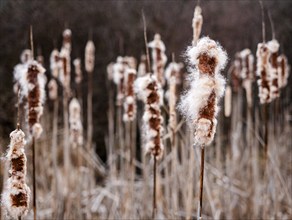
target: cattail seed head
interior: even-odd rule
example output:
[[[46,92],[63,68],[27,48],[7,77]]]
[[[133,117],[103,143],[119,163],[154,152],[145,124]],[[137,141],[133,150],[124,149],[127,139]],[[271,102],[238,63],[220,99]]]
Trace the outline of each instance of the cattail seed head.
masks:
[[[63,32],[63,48],[67,49],[67,50],[71,51],[71,45],[72,31],[69,29],[65,29]]]
[[[126,67],[123,63],[123,58],[118,56],[117,61],[113,66],[113,80],[114,82],[117,86],[117,91],[116,104],[117,106],[121,106],[124,98],[124,78]]]
[[[268,69],[268,61],[270,54],[270,52],[266,44],[264,43],[259,43],[257,49],[257,75],[261,78],[257,81],[259,88],[259,93],[260,103],[262,104],[271,102],[270,89],[270,77]]]
[[[219,44],[205,36],[199,40],[196,46],[187,49],[187,53],[189,61],[195,68],[193,75],[190,79],[191,81],[191,89],[183,96],[179,105],[179,109],[189,122],[194,128],[194,138],[195,144],[202,146],[209,145],[212,141],[214,137],[217,123],[216,116],[218,112],[218,99],[221,98],[224,92],[225,80],[219,72],[225,67],[227,59],[226,53]]]
[[[80,84],[82,80],[82,75],[81,64],[81,60],[80,58],[76,58],[73,62],[75,69],[75,82],[76,84]]]
[[[124,111],[123,120],[126,121],[132,121],[135,119],[136,115],[136,103],[134,89],[134,82],[136,78],[136,70],[128,67],[125,73],[125,92]]]
[[[278,78],[278,63],[277,61],[279,48],[280,46],[277,40],[273,39],[267,43],[267,47],[269,48],[270,53],[268,65],[268,69],[270,77],[270,95],[272,100],[280,96]]]
[[[65,90],[69,93],[70,91],[71,73],[71,66],[70,64],[71,60],[70,55],[70,51],[67,49],[63,47],[60,52],[59,55],[59,60],[58,64],[59,68],[59,79],[63,86]]]
[[[83,143],[83,128],[81,120],[81,108],[79,103],[77,99],[75,98],[73,98],[70,103],[69,106],[69,115],[70,133],[70,139],[71,143],[75,145],[76,142],[78,145],[82,145]]]
[[[50,98],[52,100],[56,100],[58,96],[58,87],[57,83],[55,79],[51,79],[48,84],[49,99]]]
[[[22,53],[20,57],[21,63],[24,64],[32,60],[33,59],[31,50],[29,49],[25,49]]]
[[[144,53],[142,56],[141,54],[140,62],[138,68],[138,77],[140,77],[145,76],[147,71],[146,70],[146,64],[147,66],[146,62],[147,62],[146,56]]]
[[[114,63],[112,62],[108,64],[107,67],[107,79],[110,81],[114,80],[113,79],[113,67]]]
[[[59,65],[58,63],[60,58],[59,57],[59,53],[57,49],[55,49],[51,52],[50,59],[50,65],[51,75],[56,78],[60,77],[59,76]]]
[[[26,176],[27,168],[26,164],[27,160],[24,149],[25,144],[26,144],[24,132],[18,129],[10,133],[10,139],[11,139],[8,152],[6,157],[10,164],[9,177],[6,183],[4,192],[2,196],[2,202],[5,209],[10,216],[16,219],[23,216],[27,214],[29,206],[30,196],[30,190],[26,183]]]
[[[162,157],[164,148],[162,140],[162,135],[163,129],[162,125],[163,119],[161,115],[160,108],[160,100],[162,97],[159,92],[158,81],[156,77],[148,74],[146,76],[138,78],[135,83],[135,90],[143,100],[145,104],[145,109],[143,119],[145,125],[145,129],[146,141],[145,148],[147,153],[151,153],[156,159],[160,159]]]
[[[95,47],[93,41],[89,40],[86,45],[85,50],[85,68],[88,73],[92,73],[94,69],[95,55]]]
[[[171,62],[166,69],[165,74],[168,84],[168,91],[167,91],[165,96],[168,97],[169,111],[169,127],[173,130],[175,129],[176,125],[176,109],[175,111],[177,98],[176,95],[177,77],[179,74],[181,69],[181,65],[179,63]]]
[[[167,61],[167,57],[165,53],[165,46],[162,40],[161,41],[161,37],[159,34],[155,34],[154,39],[154,40],[148,43],[148,47],[152,49],[152,57],[153,63],[152,67],[154,75],[156,75],[156,77],[161,85],[163,86],[165,83],[164,75],[164,71],[165,65]]]
[[[41,125],[39,123],[40,118],[43,113],[43,105],[45,98],[45,93],[44,89],[45,83],[44,75],[45,69],[39,64],[35,61],[32,61],[28,66],[28,68],[26,78],[27,95],[28,107],[28,121],[29,129],[32,135],[37,139],[41,135],[42,131]]]
[[[232,109],[232,94],[231,87],[228,85],[226,88],[225,92],[224,101],[224,116],[226,117],[230,117]]]
[[[27,49],[25,49],[21,54],[20,59],[21,63],[17,64],[14,68],[13,76],[14,80],[14,85],[13,90],[16,95],[20,89],[21,91],[21,80],[24,80],[21,78],[24,78],[27,70],[27,65],[32,59],[32,55],[31,50]],[[22,102],[22,100],[19,101]]]
[[[278,70],[279,84],[280,88],[282,88],[286,86],[288,82],[289,72],[289,68],[290,70],[288,63],[287,57],[283,54],[277,58],[278,66]]]

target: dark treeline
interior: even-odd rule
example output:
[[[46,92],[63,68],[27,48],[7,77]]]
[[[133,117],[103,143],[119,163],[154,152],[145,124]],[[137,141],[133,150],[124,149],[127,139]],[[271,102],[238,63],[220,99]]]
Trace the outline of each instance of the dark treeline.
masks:
[[[104,137],[107,125],[106,116],[107,107],[106,76],[106,66],[109,62],[114,61],[118,55],[130,55],[139,58],[144,51],[143,26],[141,14],[143,8],[147,21],[148,40],[152,40],[155,32],[160,33],[167,49],[167,54],[170,61],[172,52],[176,54],[176,59],[183,61],[183,52],[192,39],[192,31],[191,22],[196,1],[84,1],[14,1],[2,0],[0,6],[0,73],[1,77],[0,84],[0,132],[5,144],[10,131],[15,128],[16,110],[15,105],[16,99],[12,89],[13,68],[19,61],[19,57],[22,50],[29,47],[29,25],[33,26],[34,33],[35,55],[41,53],[45,59],[45,66],[49,78],[49,56],[54,47],[61,48],[62,32],[66,26],[71,29],[73,34],[72,45],[72,60],[77,57],[84,58],[84,47],[91,31],[96,48],[96,59],[94,77],[93,111],[94,125],[94,141],[100,150],[102,158],[105,154],[104,150]],[[204,20],[202,35],[207,35],[219,41],[226,49],[231,61],[236,52],[248,47],[255,53],[257,44],[262,40],[260,4],[256,1],[201,1]],[[275,25],[276,37],[281,45],[280,52],[285,52],[291,64],[292,56],[292,48],[290,42],[292,38],[292,19],[291,15],[292,1],[264,1],[266,16],[266,39],[270,40],[272,36],[267,10],[271,13]],[[86,95],[86,75],[84,70],[84,76],[83,87],[85,99]]]

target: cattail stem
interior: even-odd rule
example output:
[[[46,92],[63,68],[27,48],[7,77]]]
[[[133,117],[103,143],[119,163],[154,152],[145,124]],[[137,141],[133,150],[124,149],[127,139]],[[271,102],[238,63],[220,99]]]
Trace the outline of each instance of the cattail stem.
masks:
[[[58,118],[59,100],[57,99],[55,100],[54,101],[53,119],[53,129],[52,134],[53,132],[52,143],[52,155],[53,169],[55,174],[57,174],[58,165],[57,164],[57,144],[58,122]],[[55,183],[54,190],[57,196],[59,195],[58,190],[58,175],[55,175]],[[53,201],[53,204],[55,204],[55,201]],[[53,199],[54,200],[57,198]]]
[[[262,22],[262,33],[263,41],[265,44],[266,39],[265,41],[265,24],[264,17],[265,19],[264,13],[264,9],[262,0],[259,0],[259,1],[261,8]]]
[[[201,162],[200,177],[200,188],[199,203],[199,218],[197,219],[202,219],[202,209],[203,193],[203,186],[204,170],[204,151],[205,147],[203,146],[201,150]]]
[[[90,150],[92,146],[92,135],[93,131],[92,116],[92,73],[89,73],[88,76],[88,88],[87,105],[88,109],[87,116],[87,149]]]
[[[33,28],[31,24],[30,27],[30,41],[31,51],[32,59],[34,59],[34,51],[33,36]]]
[[[157,161],[156,156],[152,157],[154,158],[153,171],[153,204],[152,219],[155,219],[157,207],[156,198],[156,183],[157,167]]]
[[[264,115],[264,167],[266,167],[267,160],[268,154],[268,135],[269,131],[268,124],[269,116],[269,112],[268,112],[269,110],[268,105],[270,104],[266,103],[263,107],[264,107],[263,111]]]
[[[150,64],[150,60],[149,49],[147,45],[148,40],[147,39],[147,30],[146,21],[143,9],[142,12],[143,23],[144,29],[144,39],[145,43],[146,55],[146,60],[147,62],[146,67],[146,71],[147,73],[150,72],[151,68]],[[152,75],[152,72],[151,73]]]
[[[34,220],[38,219],[35,217],[37,216],[36,199],[36,180],[35,175],[36,171],[35,162],[35,138],[33,135],[32,140],[32,154],[33,170],[33,204]]]

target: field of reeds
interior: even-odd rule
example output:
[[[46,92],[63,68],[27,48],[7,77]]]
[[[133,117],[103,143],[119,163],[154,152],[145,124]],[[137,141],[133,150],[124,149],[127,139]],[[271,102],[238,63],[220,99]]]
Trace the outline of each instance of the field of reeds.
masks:
[[[231,37],[226,41],[217,39],[210,28],[210,14],[214,9],[215,1],[192,1],[190,11],[183,24],[189,31],[185,42],[176,42],[181,50],[172,49],[173,38],[153,19],[151,9],[157,3],[131,6],[119,1],[120,7],[137,7],[136,14],[130,19],[139,20],[139,28],[133,29],[139,37],[140,53],[127,53],[132,41],[119,32],[117,39],[119,48],[108,51],[110,58],[103,62],[99,48],[104,43],[97,40],[99,33],[94,26],[85,31],[82,46],[77,44],[78,29],[74,29],[74,24],[64,22],[63,30],[55,34],[56,39],[48,54],[39,49],[42,43],[37,24],[31,23],[26,28],[25,46],[19,52],[18,63],[6,62],[11,65],[10,82],[10,101],[13,105],[0,111],[1,123],[5,115],[12,115],[11,134],[1,135],[1,219],[288,219],[292,219],[292,134],[290,58],[291,46],[287,43],[286,30],[278,23],[279,19],[269,3],[258,1],[248,4],[256,7],[258,27],[256,37],[244,44]],[[236,46],[235,53],[229,51],[232,40]],[[11,3],[6,9],[12,10],[19,3]],[[177,28],[172,35],[184,35]],[[96,115],[107,123],[100,125]],[[171,3],[170,7],[183,6],[178,3]],[[103,75],[102,80],[97,80],[96,75]],[[80,3],[71,8],[77,11]],[[167,7],[162,3],[158,3],[157,7]],[[105,3],[101,3],[101,7],[110,7]],[[236,32],[241,27],[232,26]],[[224,10],[228,7],[223,1]],[[112,40],[109,34],[108,41]]]

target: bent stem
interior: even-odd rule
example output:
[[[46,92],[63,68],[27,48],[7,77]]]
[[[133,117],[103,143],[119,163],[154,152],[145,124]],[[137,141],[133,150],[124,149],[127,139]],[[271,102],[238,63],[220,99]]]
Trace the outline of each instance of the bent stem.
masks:
[[[204,148],[206,147],[202,146],[201,153],[201,162],[200,177],[200,191],[199,200],[200,198],[199,203],[199,218],[197,219],[202,219],[202,208],[203,192],[203,185],[204,169]]]

